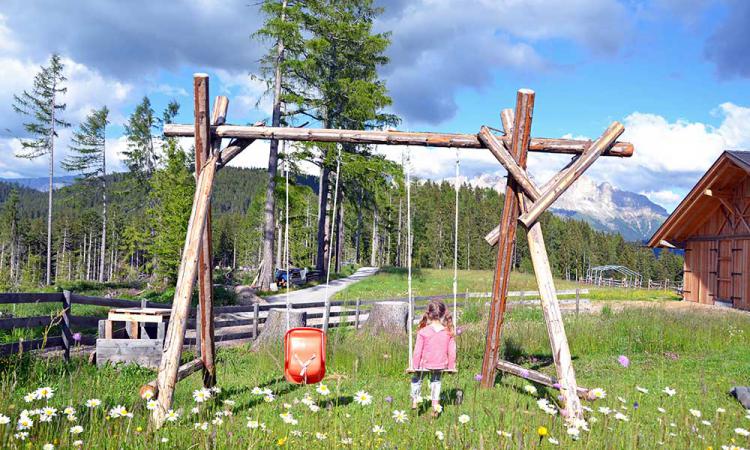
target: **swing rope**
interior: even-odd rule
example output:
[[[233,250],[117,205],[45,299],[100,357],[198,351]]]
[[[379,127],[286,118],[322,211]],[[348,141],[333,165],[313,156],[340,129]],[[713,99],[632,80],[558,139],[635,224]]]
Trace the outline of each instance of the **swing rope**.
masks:
[[[285,227],[284,250],[286,273],[286,296],[285,300],[286,304],[286,330],[290,330],[290,312],[291,308],[290,299],[289,252],[289,162],[290,164],[289,156],[286,152],[286,141],[282,141],[282,153],[284,157],[285,187]]]
[[[329,236],[328,253],[328,257],[326,273],[326,281],[324,293],[325,311],[324,309],[323,329],[324,333],[328,331],[330,315],[330,299],[328,294],[330,278],[330,272],[332,256],[332,247],[334,228],[336,220],[336,214],[339,186],[341,159],[341,147],[339,144],[337,154],[336,179],[335,183],[333,207],[331,215],[331,223]]]
[[[407,278],[408,288],[408,300],[409,304],[408,315],[408,341],[409,372],[414,371],[413,362],[413,325],[414,303],[412,288],[412,246],[413,242],[411,218],[411,168],[410,149],[408,149],[406,155],[406,160],[404,164],[406,168],[406,186],[407,206],[406,210],[407,218],[407,266],[408,274]],[[454,226],[454,251],[452,293],[453,293],[453,313],[454,329],[457,329],[458,318],[457,313],[457,292],[458,270],[458,238],[459,216],[459,202],[460,186],[459,182],[460,170],[460,164],[459,151],[457,147],[456,151],[455,174],[455,181],[454,185],[455,193]]]
[[[407,279],[408,287],[408,300],[409,304],[407,326],[408,324],[408,358],[409,356],[408,366],[410,371],[414,371],[413,362],[413,318],[414,308],[412,290],[412,237],[411,214],[411,172],[410,149],[407,149],[406,158],[406,183],[407,205],[407,265],[408,275]]]
[[[458,270],[458,237],[459,215],[459,195],[460,187],[459,182],[460,168],[459,149],[456,147],[455,178],[455,211],[454,234],[454,245],[453,290],[453,314],[454,330],[456,330],[458,321],[457,310],[457,292]]]

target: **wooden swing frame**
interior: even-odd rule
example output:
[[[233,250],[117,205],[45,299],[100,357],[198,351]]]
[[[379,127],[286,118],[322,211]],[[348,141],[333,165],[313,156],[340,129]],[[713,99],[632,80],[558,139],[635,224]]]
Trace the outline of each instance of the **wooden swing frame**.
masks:
[[[596,142],[566,139],[531,138],[530,134],[535,92],[524,89],[518,90],[515,111],[505,109],[501,115],[505,133],[498,135],[483,126],[478,134],[464,134],[367,130],[309,129],[278,127],[225,125],[229,99],[222,96],[216,97],[212,116],[209,109],[209,79],[207,74],[194,74],[194,125],[166,124],[163,133],[168,137],[194,137],[197,184],[173,301],[170,321],[167,329],[157,380],[141,388],[155,394],[158,402],[151,419],[153,426],[160,427],[172,406],[175,384],[197,370],[202,370],[204,385],[211,388],[216,382],[211,254],[211,196],[216,172],[224,166],[257,139],[272,139],[298,141],[488,149],[509,172],[500,226],[494,230],[496,238],[487,237],[490,243],[498,242],[498,255],[494,278],[482,372],[482,387],[493,387],[496,369],[547,384],[553,383],[551,377],[515,367],[498,359],[517,222],[521,221],[528,229],[529,246],[554,359],[565,412],[569,419],[583,417],[579,396],[582,390],[578,388],[542,233],[538,218],[599,156],[630,157],[634,151],[632,143],[615,142],[625,129],[615,121]],[[525,170],[528,151],[574,155],[572,161],[542,188],[537,188]],[[199,358],[180,366],[191,297],[196,279],[199,287]],[[220,148],[224,138],[231,140],[226,147]]]

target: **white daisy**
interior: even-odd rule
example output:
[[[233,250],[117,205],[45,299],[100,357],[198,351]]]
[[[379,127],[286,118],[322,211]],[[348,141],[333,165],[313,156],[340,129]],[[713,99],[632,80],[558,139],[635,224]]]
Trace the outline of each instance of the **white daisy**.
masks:
[[[403,423],[407,421],[408,421],[408,417],[405,412],[406,411],[400,410],[394,410],[392,414],[392,418],[398,423]]]
[[[317,392],[321,395],[326,396],[330,394],[331,392],[329,388],[324,384],[320,384],[316,389],[316,393]]]
[[[82,433],[84,430],[82,426],[78,425],[71,427],[69,431],[71,432],[69,433],[76,435]]]
[[[379,425],[375,425],[372,429],[372,432],[378,435],[384,434],[386,431],[383,427]]]
[[[459,423],[464,424],[468,423],[471,419],[469,418],[471,417],[466,414],[461,414],[458,418]]]
[[[368,405],[372,403],[372,396],[368,393],[365,391],[361,390],[357,392],[356,391],[354,399],[356,403],[363,406]]]
[[[86,401],[86,403],[85,403],[88,408],[95,408],[101,405],[101,400],[94,398]]]

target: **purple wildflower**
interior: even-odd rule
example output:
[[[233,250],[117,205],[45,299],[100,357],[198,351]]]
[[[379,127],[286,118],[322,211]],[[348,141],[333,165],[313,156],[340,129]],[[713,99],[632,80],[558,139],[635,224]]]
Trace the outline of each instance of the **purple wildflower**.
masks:
[[[463,332],[463,328],[461,327],[457,327],[455,331],[455,332],[457,336],[462,334]]]
[[[392,403],[393,399],[393,397],[391,396],[386,396],[384,400],[388,403]]]
[[[633,408],[637,410],[639,407],[639,403],[636,401],[635,403],[634,401]]]
[[[529,371],[526,369],[521,369],[520,373],[522,377],[527,378],[530,376]]]
[[[629,366],[630,362],[629,358],[628,357],[624,355],[620,355],[618,358],[618,360],[619,364],[626,368]]]
[[[72,339],[77,342],[80,342],[82,337],[81,334],[82,333],[77,332],[72,335]]]
[[[558,389],[558,390],[562,388],[561,387],[560,383],[554,383],[553,386],[553,388]]]
[[[477,382],[481,382],[483,378],[481,374],[477,374],[474,376],[474,380]]]

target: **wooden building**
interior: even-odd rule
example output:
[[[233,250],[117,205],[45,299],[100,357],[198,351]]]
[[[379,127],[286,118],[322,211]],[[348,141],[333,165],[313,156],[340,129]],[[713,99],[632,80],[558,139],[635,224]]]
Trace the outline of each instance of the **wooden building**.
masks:
[[[750,210],[750,152],[724,151],[652,237],[648,244],[651,248],[660,247],[684,249],[684,300],[707,304],[718,304],[750,310]]]

